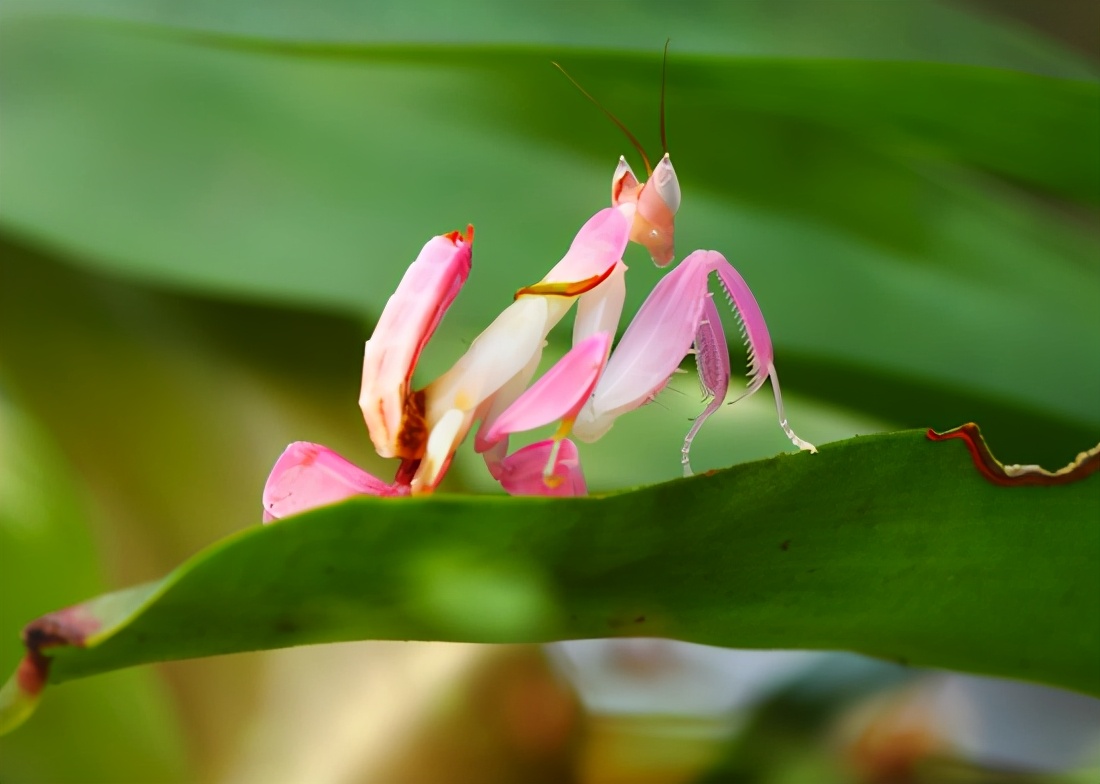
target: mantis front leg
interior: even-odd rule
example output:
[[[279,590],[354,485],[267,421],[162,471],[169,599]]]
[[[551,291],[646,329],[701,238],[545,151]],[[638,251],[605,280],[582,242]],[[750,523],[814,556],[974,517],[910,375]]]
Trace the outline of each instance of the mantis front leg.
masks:
[[[712,400],[690,428],[681,451],[684,473],[690,476],[690,446],[703,423],[724,404],[730,382],[730,362],[724,334],[707,281],[714,272],[741,322],[749,357],[749,387],[734,402],[759,390],[766,379],[771,379],[780,424],[789,439],[800,449],[816,452],[815,446],[797,436],[786,421],[774,360],[774,350],[759,305],[739,273],[717,251],[697,250],[656,285],[604,365],[596,366],[599,355],[589,338],[575,347],[543,377],[556,379],[554,383],[536,383],[499,416],[491,432],[494,441],[507,435],[547,424],[557,418],[555,410],[568,410],[571,416],[563,419],[581,441],[595,441],[608,431],[617,417],[648,402],[660,392],[694,346],[702,386]],[[556,469],[552,453],[544,475],[549,478]]]
[[[816,447],[796,435],[786,420],[774,359],[774,349],[760,307],[741,275],[718,251],[697,250],[656,285],[614,351],[593,396],[578,418],[575,431],[580,440],[594,440],[607,431],[619,415],[642,405],[659,392],[694,345],[703,389],[714,398],[690,429],[681,451],[685,474],[690,475],[690,445],[704,421],[722,405],[728,390],[730,375],[729,357],[717,309],[708,290],[708,276],[715,273],[742,325],[749,358],[748,389],[733,402],[756,392],[770,377],[781,427],[792,443],[800,449],[816,452]]]

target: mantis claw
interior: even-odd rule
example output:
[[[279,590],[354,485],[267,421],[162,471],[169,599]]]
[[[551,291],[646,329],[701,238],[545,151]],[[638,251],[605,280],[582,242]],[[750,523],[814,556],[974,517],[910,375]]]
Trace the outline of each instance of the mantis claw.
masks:
[[[750,359],[749,388],[737,399],[753,394],[770,377],[782,429],[798,448],[816,452],[814,446],[795,435],[786,420],[774,364],[771,340],[757,302],[741,276],[717,251],[700,250],[693,252],[655,286],[611,356],[589,403],[582,410],[574,429],[580,440],[595,440],[608,430],[618,416],[643,404],[662,390],[683,359],[694,349],[703,389],[714,398],[692,425],[681,449],[681,461],[685,475],[691,475],[690,448],[703,423],[720,408],[728,392],[730,370],[728,350],[715,305],[706,285],[711,272],[716,273],[741,321]]]
[[[758,303],[742,276],[722,255],[712,251],[719,260],[716,270],[720,281],[740,319],[749,358],[749,387],[738,399],[751,395],[761,387],[766,379],[770,379],[780,425],[790,441],[801,450],[817,453],[817,449],[813,444],[798,437],[790,427],[785,416],[777,373],[774,363],[774,350],[767,327]]]

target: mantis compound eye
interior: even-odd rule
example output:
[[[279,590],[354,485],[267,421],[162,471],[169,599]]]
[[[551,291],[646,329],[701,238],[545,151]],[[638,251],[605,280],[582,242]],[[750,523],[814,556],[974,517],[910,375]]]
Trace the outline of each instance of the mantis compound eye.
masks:
[[[653,172],[649,182],[655,187],[657,193],[673,215],[677,212],[681,201],[681,191],[675,171],[671,163],[669,155],[666,153]]]

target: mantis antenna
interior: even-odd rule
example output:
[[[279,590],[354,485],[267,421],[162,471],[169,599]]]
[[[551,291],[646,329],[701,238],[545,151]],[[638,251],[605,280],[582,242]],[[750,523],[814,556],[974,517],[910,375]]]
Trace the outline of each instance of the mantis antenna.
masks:
[[[671,39],[666,37],[663,53],[659,113],[659,117],[660,139],[662,147],[662,152],[669,153],[666,134],[666,113],[665,108],[666,86],[667,64],[668,51]]]
[[[621,130],[642,157],[648,176],[652,174],[652,167],[643,147],[639,141],[623,122],[597,100],[583,87],[556,61],[551,64],[558,69],[582,94],[598,108]],[[662,144],[664,144],[663,90],[662,88],[661,119],[661,126]]]

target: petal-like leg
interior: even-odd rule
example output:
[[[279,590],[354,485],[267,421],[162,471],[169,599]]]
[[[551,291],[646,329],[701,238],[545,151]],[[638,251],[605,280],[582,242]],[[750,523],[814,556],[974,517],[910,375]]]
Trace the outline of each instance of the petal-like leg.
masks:
[[[574,297],[592,289],[605,279],[620,261],[627,245],[631,222],[622,209],[606,208],[597,213],[582,226],[565,256],[547,274],[539,283],[519,290],[516,296],[529,295],[559,296]]]
[[[780,388],[774,362],[774,351],[768,330],[758,303],[742,276],[737,271],[722,255],[711,250],[714,268],[740,319],[749,354],[749,387],[738,399],[750,395],[760,388],[766,378],[770,378],[780,425],[791,442],[800,449],[816,453],[816,447],[796,435],[790,427],[784,412]]]
[[[420,452],[410,456],[423,458],[412,483],[413,492],[428,492],[436,485],[449,464],[454,450],[465,436],[479,412],[484,415],[484,406],[524,369],[541,350],[547,334],[567,312],[575,298],[597,287],[616,271],[627,242],[630,222],[621,209],[607,208],[594,215],[580,230],[566,255],[539,284],[520,290],[514,302],[475,340],[466,353],[453,367],[426,388],[418,399],[423,411]],[[435,431],[444,425],[444,417],[447,421],[446,431],[437,437]]]
[[[621,261],[616,264],[609,276],[597,286],[579,297],[573,332],[573,344],[577,345],[585,339],[599,332],[607,332],[613,335],[617,332],[626,292],[625,275],[627,268]]]
[[[456,409],[452,409],[444,414],[432,429],[428,437],[424,455],[411,483],[411,491],[415,494],[432,492],[442,479],[450,465],[456,450],[466,436],[473,422],[473,412]]]
[[[608,430],[616,417],[643,404],[655,396],[666,384],[690,349],[700,322],[707,299],[708,251],[695,251],[654,287],[612,354],[591,398],[578,417],[574,430],[581,441],[595,441]]]
[[[548,456],[544,476],[548,485],[557,481],[554,469],[557,459],[557,448],[569,434],[578,413],[587,402],[606,363],[611,341],[610,333],[600,332],[584,340],[572,349],[496,418],[484,434],[484,444],[490,447],[511,433],[528,431],[561,419],[561,424],[551,440],[554,445]]]
[[[490,400],[483,405],[484,411],[477,412],[474,419],[481,419],[481,424],[475,437],[475,452],[484,453],[487,464],[496,457],[502,459],[507,452],[507,436],[492,443],[487,440],[486,435],[497,419],[527,388],[536,372],[542,356],[541,347],[522,370],[506,382]],[[503,444],[503,449],[492,448]],[[490,472],[494,468],[490,463]]]
[[[490,446],[508,434],[531,430],[558,420],[571,422],[589,398],[607,360],[611,337],[608,332],[600,332],[586,339],[569,351],[538,380],[522,394],[494,421],[485,434],[485,443]]]
[[[546,335],[566,313],[575,297],[593,290],[614,273],[621,260],[629,232],[629,220],[616,208],[605,208],[588,220],[578,233],[565,257],[539,283],[518,291],[516,300],[477,338],[463,357],[447,372],[426,389],[427,418],[429,426],[444,412],[453,408],[472,409],[493,394],[526,365],[535,351],[539,350]]]
[[[394,294],[390,298],[365,349],[361,392],[359,402],[369,432],[378,454],[384,457],[418,458],[416,440],[404,436],[405,430],[422,431],[422,412],[416,399],[410,396],[410,381],[419,355],[467,278],[471,268],[473,229],[468,227],[465,236],[458,232],[431,238],[407,270]]]
[[[430,430],[446,412],[456,408],[471,412],[499,390],[528,364],[533,356],[540,351],[548,331],[564,315],[571,303],[569,299],[531,296],[518,299],[502,312],[473,342],[465,354],[446,372],[425,389],[426,420]]]
[[[681,450],[685,474],[690,474],[689,449],[701,426],[722,404],[729,386],[729,361],[725,338],[718,321],[717,310],[707,289],[708,274],[715,271],[741,321],[749,352],[749,387],[740,397],[751,395],[770,377],[782,429],[797,447],[816,452],[814,446],[795,435],[785,416],[774,363],[773,348],[760,308],[744,280],[718,251],[698,250],[690,255],[657,284],[637,314],[610,358],[589,403],[581,410],[573,430],[582,441],[594,441],[603,435],[620,415],[649,401],[665,386],[694,341],[702,386],[714,398],[691,427]]]
[[[689,455],[692,442],[705,421],[721,407],[727,394],[730,380],[730,364],[727,344],[721,322],[712,295],[708,295],[704,307],[703,317],[696,332],[695,345],[695,357],[703,392],[712,399],[706,408],[695,420],[685,439],[682,449],[682,464],[685,477],[692,475]]]
[[[517,451],[502,461],[497,478],[510,495],[530,495],[564,497],[587,495],[587,489],[576,446],[570,439],[565,439],[559,444],[551,440],[534,443]],[[545,466],[554,452],[552,480],[548,482],[545,476]]]
[[[389,496],[408,495],[408,487],[388,484],[359,468],[328,448],[310,442],[296,442],[289,445],[277,461],[270,474],[263,492],[264,523],[330,504],[358,495]]]

